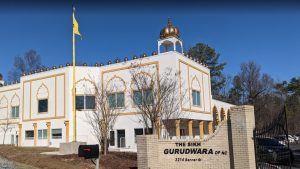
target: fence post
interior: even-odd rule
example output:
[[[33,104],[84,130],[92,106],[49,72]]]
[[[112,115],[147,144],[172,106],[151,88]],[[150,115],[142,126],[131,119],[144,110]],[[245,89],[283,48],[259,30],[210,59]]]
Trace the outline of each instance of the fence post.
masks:
[[[137,158],[138,168],[141,169],[155,169],[160,168],[159,164],[158,163],[159,159],[158,161],[158,136],[156,135],[138,135],[137,138]]]
[[[238,106],[232,107],[230,111],[231,113],[230,120],[231,124],[232,146],[233,149],[231,153],[232,153],[234,159],[233,161],[234,165],[233,165],[235,169],[246,168],[244,169],[249,169],[256,168],[255,157],[254,143],[253,136],[253,131],[255,127],[254,108],[253,106],[244,105],[242,106]]]

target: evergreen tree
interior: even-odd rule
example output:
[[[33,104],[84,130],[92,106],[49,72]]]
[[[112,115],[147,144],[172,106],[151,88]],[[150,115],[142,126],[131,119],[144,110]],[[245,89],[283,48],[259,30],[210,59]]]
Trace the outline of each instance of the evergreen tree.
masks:
[[[291,79],[289,83],[288,83],[285,81],[276,85],[277,90],[279,90],[286,98],[286,99],[285,103],[287,112],[288,124],[289,130],[293,133],[300,133],[300,122],[299,124],[300,118],[300,77],[296,78],[295,77]]]
[[[237,105],[241,104],[242,100],[243,92],[243,90],[240,77],[239,76],[235,76],[232,83],[233,83],[233,87],[230,89],[229,94],[229,102]]]
[[[225,84],[225,77],[222,72],[226,63],[219,63],[219,58],[220,54],[215,51],[216,50],[212,48],[206,44],[201,43],[197,43],[196,45],[188,50],[188,55],[194,58],[195,58],[199,59],[202,63],[206,64],[210,70],[211,79],[212,93],[214,97],[218,97],[220,94],[220,90]]]
[[[287,90],[290,94],[298,96],[300,96],[300,77],[296,78],[294,78],[296,77],[292,78],[287,86]]]

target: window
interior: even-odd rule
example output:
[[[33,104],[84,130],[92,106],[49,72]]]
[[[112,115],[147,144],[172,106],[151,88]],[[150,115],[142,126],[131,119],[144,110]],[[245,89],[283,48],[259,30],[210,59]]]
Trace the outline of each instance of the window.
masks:
[[[144,131],[145,135],[149,135],[153,134],[153,129],[151,128],[144,128]]]
[[[110,146],[115,146],[115,132],[114,131],[110,131]]]
[[[200,97],[200,91],[192,90],[193,105],[200,106],[201,102]]]
[[[47,129],[41,129],[39,130],[38,131],[38,139],[47,139]]]
[[[95,96],[85,96],[85,109],[95,109]]]
[[[76,110],[79,110],[84,109],[84,96],[76,96]]]
[[[120,108],[124,107],[124,92],[119,92],[121,93],[113,93],[108,96],[109,103],[109,107],[112,108]]]
[[[41,99],[43,100],[38,100],[38,112],[41,113],[48,112],[48,99]]]
[[[26,130],[25,133],[25,139],[28,140],[33,140],[34,138],[34,131],[32,130]]]
[[[95,109],[95,96],[87,95],[83,95],[85,96],[76,96],[76,110],[83,110],[87,109],[92,110],[90,109]]]
[[[138,91],[134,91],[133,94],[133,100],[135,105],[140,105],[144,102],[145,104],[149,105],[153,103],[153,96],[152,89],[148,89],[146,90]]]
[[[142,103],[142,92],[140,91],[134,91],[133,98],[134,104],[137,105],[141,105]]]
[[[19,116],[19,106],[12,106],[11,109],[12,109],[11,112],[11,117],[14,118],[18,118]]]
[[[135,144],[136,142],[136,136],[139,135],[143,135],[143,128],[136,128],[135,130],[134,128],[135,138]]]
[[[147,105],[152,104],[153,100],[152,89],[147,89],[149,90],[144,90],[143,93],[143,97],[145,101],[145,102]]]
[[[185,129],[180,129],[180,136],[186,136],[186,133]]]
[[[61,139],[62,137],[62,129],[52,129],[52,139]]]

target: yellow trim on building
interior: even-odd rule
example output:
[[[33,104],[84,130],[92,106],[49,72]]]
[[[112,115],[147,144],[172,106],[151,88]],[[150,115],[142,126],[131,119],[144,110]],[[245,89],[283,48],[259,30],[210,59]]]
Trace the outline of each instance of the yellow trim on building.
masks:
[[[70,142],[69,141],[69,121],[65,121],[64,123],[66,128],[66,143]]]
[[[176,120],[175,121],[176,135],[176,137],[180,137],[180,120],[178,119]]]
[[[190,91],[191,91],[190,74],[190,67],[202,73],[202,82],[201,87],[202,85],[202,90],[204,93],[204,85],[203,78],[203,74],[205,74],[209,76],[209,74],[188,63],[180,59],[178,59],[179,73],[179,79],[180,83],[179,86],[181,102],[181,111],[185,111],[199,113],[211,114],[212,113],[210,109],[210,112],[205,111],[205,102],[202,98],[203,102],[203,105],[204,109],[202,110],[197,110],[192,108],[191,100],[191,96]],[[185,98],[182,98],[182,94],[181,89],[182,91],[182,86],[181,81],[182,83],[181,76],[182,75],[181,68],[180,64],[185,64],[187,66],[188,76],[188,91],[189,97],[188,95],[189,104],[189,108],[184,108],[182,102],[182,100]],[[211,103],[211,98],[210,100],[210,105]],[[204,94],[205,93],[201,94],[204,95]],[[204,97],[205,96],[201,97],[204,98]],[[202,104],[201,105],[202,107]]]
[[[48,146],[50,146],[50,142],[51,138],[50,139],[51,135],[51,122],[46,122],[47,130],[47,134]]]
[[[18,125],[19,129],[18,140],[18,146],[22,146],[22,124],[20,124]]]
[[[15,88],[6,90],[0,91],[0,93],[11,91],[15,90],[19,90],[21,88],[19,87]]]
[[[191,137],[193,137],[193,120],[191,119],[189,120],[188,121],[188,135]]]
[[[199,131],[200,139],[204,139],[204,121],[199,121]]]
[[[37,133],[38,135],[37,130],[37,123],[33,123],[34,131],[34,146],[38,145],[37,144]]]
[[[65,73],[60,73],[56,74],[43,77],[41,77],[29,80],[23,81],[23,98],[22,103],[23,101],[22,108],[22,121],[30,121],[43,120],[58,119],[65,118],[66,116],[66,77]],[[54,117],[38,118],[32,118],[32,112],[31,108],[32,102],[31,96],[32,98],[32,82],[40,80],[52,78],[54,77],[55,82],[55,86],[56,84],[57,77],[59,77],[62,76],[64,77],[64,111],[63,116],[57,116],[56,103],[57,105],[57,87],[56,85],[54,91],[55,89],[54,100],[55,104]],[[30,110],[29,115],[29,119],[25,119],[24,116],[25,112],[24,114],[24,94],[25,88],[24,90],[25,83],[31,83],[29,84],[30,90],[29,109]],[[47,89],[49,95],[49,90],[46,85],[44,85]],[[44,84],[42,81],[42,85],[40,87]],[[48,103],[49,105],[49,101],[48,99]],[[44,114],[46,113],[41,113]]]
[[[214,122],[210,121],[208,123],[208,133],[209,135],[213,134],[213,123]]]

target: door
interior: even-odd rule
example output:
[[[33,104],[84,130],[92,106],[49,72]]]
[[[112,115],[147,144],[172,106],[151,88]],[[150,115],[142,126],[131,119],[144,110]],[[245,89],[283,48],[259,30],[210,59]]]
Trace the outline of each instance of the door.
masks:
[[[16,135],[16,146],[18,146],[18,135]]]
[[[11,135],[11,144],[14,145],[15,143],[14,139],[14,135]]]
[[[118,147],[120,148],[122,148],[126,147],[125,138],[125,130],[117,130]]]

